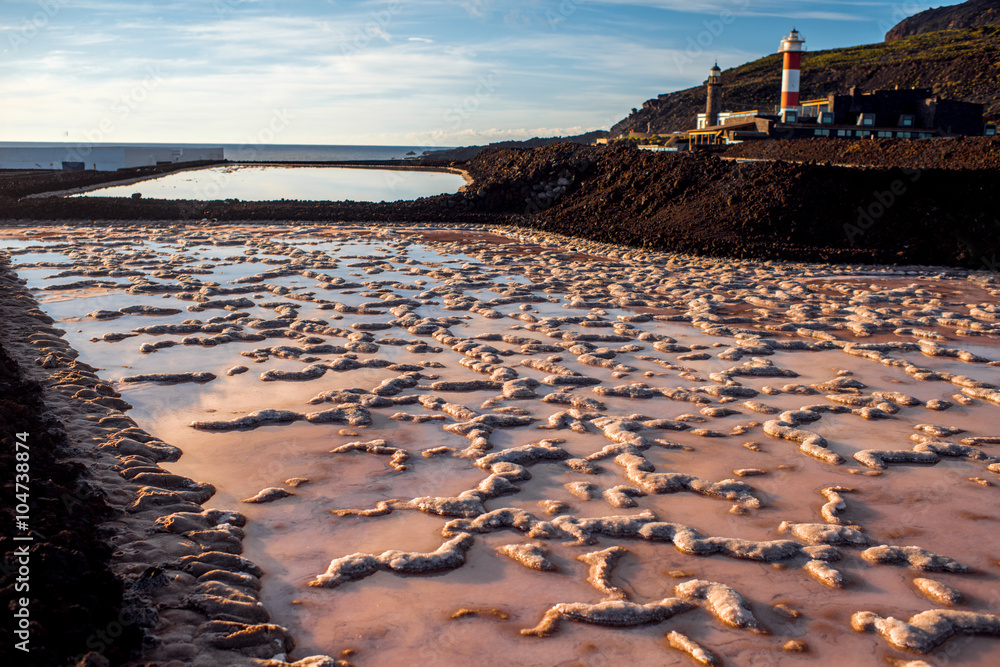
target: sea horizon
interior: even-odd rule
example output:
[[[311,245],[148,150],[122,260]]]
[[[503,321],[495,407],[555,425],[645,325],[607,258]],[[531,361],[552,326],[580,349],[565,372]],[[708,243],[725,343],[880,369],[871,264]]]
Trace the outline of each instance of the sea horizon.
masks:
[[[120,147],[139,148],[144,147],[167,148],[223,148],[224,159],[233,161],[296,162],[307,161],[311,162],[373,160],[392,160],[410,158],[438,150],[446,150],[454,147],[446,146],[323,144],[267,144],[188,142],[73,142],[0,141],[0,148],[39,149],[65,148],[68,152],[101,147]]]

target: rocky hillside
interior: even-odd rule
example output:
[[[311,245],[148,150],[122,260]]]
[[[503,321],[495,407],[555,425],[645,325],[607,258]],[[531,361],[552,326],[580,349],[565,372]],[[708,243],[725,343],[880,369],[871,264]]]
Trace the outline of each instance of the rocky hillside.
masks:
[[[582,134],[565,137],[534,138],[520,141],[515,140],[492,143],[488,145],[480,145],[441,150],[433,150],[424,155],[429,160],[467,160],[471,159],[484,150],[491,148],[535,148],[563,142],[567,142],[586,145],[594,143],[596,139],[606,137],[609,133],[604,130],[596,130]]]
[[[927,10],[905,19],[891,29],[885,36],[886,41],[901,39],[920,34],[936,31],[962,29],[979,26],[1000,24],[1000,0],[970,0],[959,5],[941,7]]]
[[[854,84],[868,90],[901,87],[925,87],[944,97],[986,104],[986,120],[995,122],[1000,120],[1000,25],[920,34],[883,43],[804,53],[802,60],[801,99],[815,98],[846,91]],[[781,69],[780,55],[774,54],[722,72],[723,108],[727,110],[771,109],[779,102]],[[654,132],[664,133],[689,129],[694,126],[696,114],[705,110],[705,88],[700,86],[664,95],[644,103],[643,108],[611,127],[612,136],[622,136],[631,130],[644,131],[649,123]],[[706,61],[706,77],[711,63]]]

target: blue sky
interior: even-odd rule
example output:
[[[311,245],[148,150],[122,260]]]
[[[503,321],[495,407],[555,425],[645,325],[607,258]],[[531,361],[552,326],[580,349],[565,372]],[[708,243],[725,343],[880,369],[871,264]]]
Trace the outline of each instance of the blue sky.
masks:
[[[715,59],[725,69],[776,51],[782,36],[795,26],[805,37],[810,51],[877,41],[901,18],[929,7],[912,1],[816,0],[528,0],[312,0],[280,2],[273,0],[1,0],[0,15],[0,141],[183,142],[323,144],[466,145],[509,139],[571,134],[608,127],[654,95],[701,84]]]

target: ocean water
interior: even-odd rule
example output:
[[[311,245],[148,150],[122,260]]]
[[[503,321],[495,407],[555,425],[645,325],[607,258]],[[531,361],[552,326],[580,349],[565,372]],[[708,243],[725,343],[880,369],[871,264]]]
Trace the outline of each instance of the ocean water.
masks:
[[[444,150],[445,147],[387,146],[343,145],[251,145],[223,144],[225,159],[236,161],[265,161],[272,162],[390,160],[410,158],[422,155],[426,152],[436,150]]]
[[[132,148],[150,147],[163,148],[194,148],[223,147],[225,159],[235,161],[270,162],[290,162],[392,160],[410,158],[421,155],[428,151],[443,150],[450,147],[340,145],[239,144],[201,143],[193,144],[175,143],[117,143],[113,144],[96,144],[92,146],[122,146]],[[69,152],[88,148],[92,145],[69,142],[0,142],[0,148],[43,149],[64,148]]]

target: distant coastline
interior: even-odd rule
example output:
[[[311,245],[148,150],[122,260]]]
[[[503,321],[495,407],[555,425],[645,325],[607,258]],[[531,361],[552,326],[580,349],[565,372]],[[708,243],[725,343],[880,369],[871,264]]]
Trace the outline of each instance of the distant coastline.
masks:
[[[178,143],[151,143],[114,142],[100,143],[76,142],[30,142],[0,141],[0,150],[7,148],[29,149],[34,148],[47,149],[64,147],[69,152],[79,152],[83,149],[105,146],[147,147],[184,149],[218,147],[224,148],[224,159],[237,162],[310,162],[392,160],[402,160],[422,156],[427,153],[439,150],[450,150],[454,147],[435,146],[314,145],[280,144]]]

